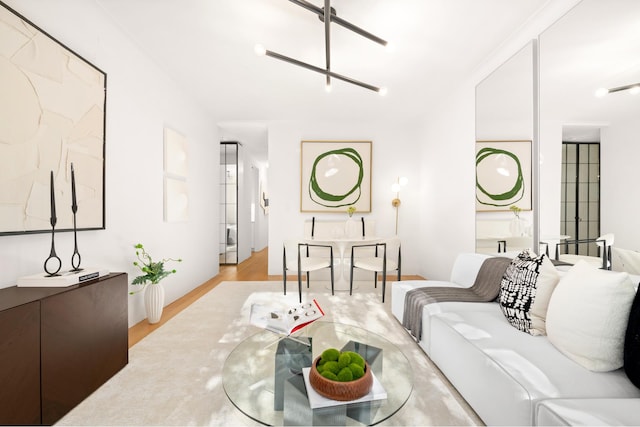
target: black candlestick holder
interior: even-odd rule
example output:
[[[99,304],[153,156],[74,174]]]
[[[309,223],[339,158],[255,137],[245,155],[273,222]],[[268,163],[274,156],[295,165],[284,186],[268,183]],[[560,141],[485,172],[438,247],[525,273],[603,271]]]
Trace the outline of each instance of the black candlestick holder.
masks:
[[[74,251],[71,260],[72,272],[78,272],[82,270],[80,267],[81,262],[81,258],[80,254],[78,250],[77,238],[76,215],[78,208],[76,198],[75,177],[75,173],[73,163],[71,163],[72,204],[73,221],[74,243]]]
[[[81,260],[81,256],[78,250],[77,237],[76,221],[76,217],[77,205],[72,205],[73,215],[73,220],[74,242],[74,250],[73,254],[71,258],[72,272],[78,272],[84,270],[80,268]]]
[[[50,180],[51,204],[51,210],[50,223],[52,228],[51,239],[51,248],[49,257],[45,260],[44,269],[47,274],[47,277],[52,277],[57,276],[62,264],[61,260],[57,255],[55,249],[55,226],[57,222],[57,219],[55,207],[55,197],[54,186],[53,171],[51,171]]]
[[[55,223],[56,222],[52,221],[51,248],[49,257],[45,261],[44,265],[44,269],[47,274],[46,278],[47,277],[51,277],[58,276],[58,272],[60,271],[62,263],[60,258],[57,255],[55,249],[54,236],[55,238]],[[57,268],[55,267],[57,264]]]

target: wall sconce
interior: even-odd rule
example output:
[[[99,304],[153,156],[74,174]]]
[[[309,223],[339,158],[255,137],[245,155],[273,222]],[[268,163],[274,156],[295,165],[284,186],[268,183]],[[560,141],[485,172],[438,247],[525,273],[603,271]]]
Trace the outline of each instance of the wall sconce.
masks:
[[[407,185],[408,181],[407,177],[398,177],[396,181],[391,188],[392,192],[396,193],[395,197],[392,201],[392,206],[396,209],[395,232],[396,236],[398,233],[398,219],[399,209],[401,202],[399,196],[401,188]]]

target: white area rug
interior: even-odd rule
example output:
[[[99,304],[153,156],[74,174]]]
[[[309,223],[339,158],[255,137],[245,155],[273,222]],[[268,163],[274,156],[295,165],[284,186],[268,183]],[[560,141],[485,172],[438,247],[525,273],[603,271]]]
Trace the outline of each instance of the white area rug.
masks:
[[[282,282],[223,282],[168,322],[130,349],[128,365],[115,376],[63,418],[57,425],[178,425],[182,426],[199,425],[250,426],[259,425],[235,408],[226,396],[221,381],[222,367],[227,355],[244,339],[260,330],[248,323],[251,303],[275,299],[293,305],[298,303],[296,286],[291,286],[287,295],[282,295]],[[382,305],[379,292],[369,283],[364,284],[351,296],[346,292],[336,292],[335,297],[320,283],[314,283],[307,294],[303,295],[303,300],[317,299],[326,314],[323,320],[359,326],[383,336],[399,347],[410,361],[414,374],[414,388],[407,403],[389,419],[379,425],[397,426],[442,425],[482,425],[481,421],[474,413],[391,314],[390,307],[390,289],[387,289],[387,301]]]

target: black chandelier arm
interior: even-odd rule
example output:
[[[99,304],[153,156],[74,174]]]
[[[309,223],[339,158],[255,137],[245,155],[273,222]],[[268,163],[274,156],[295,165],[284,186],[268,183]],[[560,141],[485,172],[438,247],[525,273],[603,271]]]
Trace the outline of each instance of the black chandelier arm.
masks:
[[[273,58],[281,60],[316,72],[328,76],[368,89],[375,92],[379,92],[382,90],[377,87],[339,74],[332,71],[323,69],[319,67],[306,63],[284,55],[265,49],[264,54]]]
[[[636,84],[632,84],[616,87],[609,89],[608,88],[608,93],[612,93],[620,91],[627,90],[637,87],[640,87],[640,83],[634,83]]]
[[[344,27],[385,47],[389,42],[379,37],[374,35],[343,19],[332,13],[329,13],[331,22],[333,22]],[[324,10],[304,0],[288,0],[291,2],[312,12],[317,14],[320,18],[324,20],[325,14]],[[326,5],[324,9],[327,9]],[[327,24],[325,21],[325,27]]]

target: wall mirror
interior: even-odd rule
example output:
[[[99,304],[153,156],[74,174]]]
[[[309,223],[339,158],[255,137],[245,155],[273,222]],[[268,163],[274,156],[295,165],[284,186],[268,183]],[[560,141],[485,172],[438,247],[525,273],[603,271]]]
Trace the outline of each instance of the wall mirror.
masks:
[[[636,254],[640,247],[640,229],[637,225],[637,213],[640,206],[637,187],[637,162],[640,157],[640,93],[640,87],[634,88],[640,81],[640,36],[639,32],[640,2],[633,0],[584,0],[539,36],[540,65],[540,226],[541,240],[566,237],[573,239],[592,237],[609,233],[614,234],[612,268],[629,270],[631,264],[640,265],[640,261],[625,261],[621,258],[629,251]]]
[[[476,86],[476,251],[485,253],[512,252],[534,247],[535,226],[534,209],[535,205],[534,172],[533,163],[535,146],[534,135],[534,87],[536,42],[532,41],[524,47]]]

